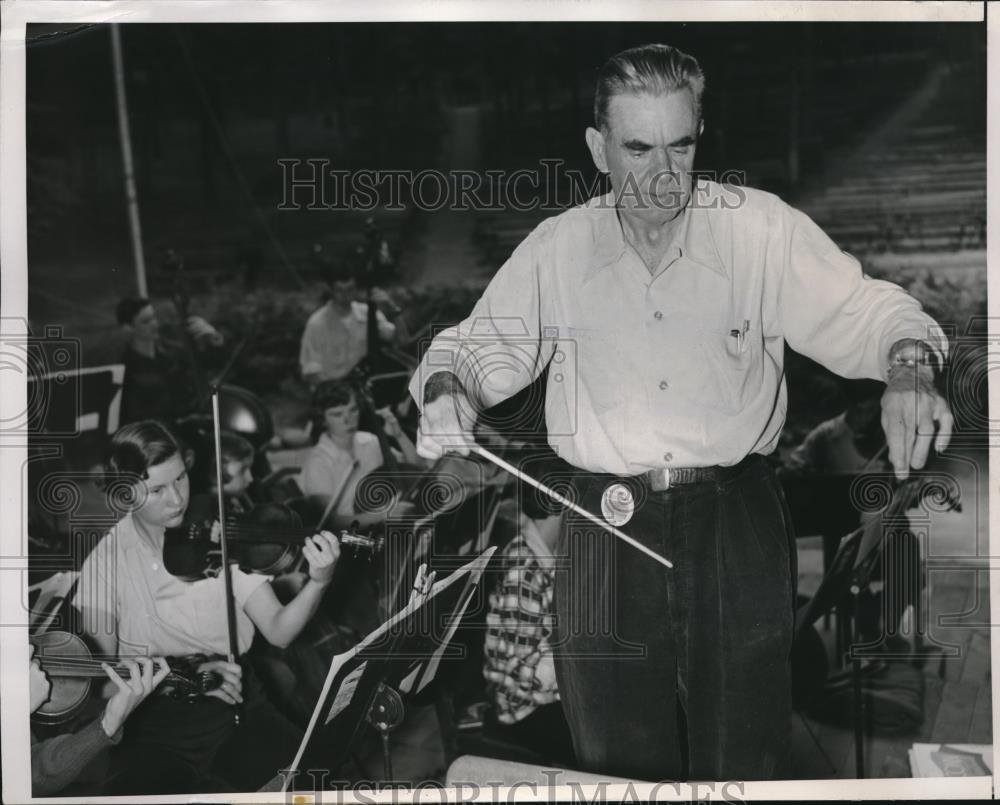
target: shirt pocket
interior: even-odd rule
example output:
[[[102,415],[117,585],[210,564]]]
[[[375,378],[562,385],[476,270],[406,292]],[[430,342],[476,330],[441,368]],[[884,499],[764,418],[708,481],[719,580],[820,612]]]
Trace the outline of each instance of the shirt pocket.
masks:
[[[692,319],[678,336],[676,358],[680,373],[678,387],[695,404],[724,414],[737,414],[744,410],[746,404],[752,396],[755,382],[759,383],[760,331],[752,321],[741,338],[733,332],[742,331],[742,327],[726,331],[719,329],[706,329]]]

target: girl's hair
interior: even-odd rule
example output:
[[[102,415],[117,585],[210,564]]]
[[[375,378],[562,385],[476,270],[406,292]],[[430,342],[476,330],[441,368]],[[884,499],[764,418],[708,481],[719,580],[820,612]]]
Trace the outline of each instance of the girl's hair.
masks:
[[[356,398],[354,389],[350,383],[337,380],[332,380],[319,383],[313,392],[312,401],[313,412],[321,422],[326,409],[346,405]]]
[[[106,479],[109,483],[132,476],[147,479],[149,468],[160,464],[175,456],[181,456],[182,452],[179,441],[163,422],[155,420],[144,420],[124,425],[112,437],[106,464]]]
[[[228,483],[234,479],[229,474],[226,465],[231,462],[239,462],[243,464],[252,464],[255,454],[252,444],[240,435],[228,431],[224,431],[220,434],[221,450],[223,465],[223,482]],[[213,447],[211,462],[211,468],[212,476],[210,480],[214,484],[215,478],[215,460]]]
[[[330,408],[346,405],[357,398],[354,388],[350,383],[340,380],[322,381],[315,389],[312,396],[312,409],[314,438],[318,439],[325,429],[325,412]]]

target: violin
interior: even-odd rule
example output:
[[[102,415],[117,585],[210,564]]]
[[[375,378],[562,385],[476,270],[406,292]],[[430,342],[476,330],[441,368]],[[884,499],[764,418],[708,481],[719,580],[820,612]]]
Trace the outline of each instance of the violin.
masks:
[[[382,417],[378,414],[368,381],[362,381],[354,384],[355,399],[361,412],[370,422],[370,427],[378,442],[383,461],[380,467],[359,480],[354,491],[354,510],[358,512],[377,510],[389,500],[386,491],[390,488],[400,498],[405,498],[415,484],[425,476],[426,470],[422,467],[412,464],[402,462],[396,457],[384,428]]]
[[[304,527],[297,512],[281,503],[263,503],[244,513],[227,515],[225,525],[227,544],[231,552],[230,561],[245,571],[275,576],[290,571],[300,558],[303,541],[316,533],[315,529]],[[213,536],[217,520],[197,517],[184,525],[166,530],[163,551],[164,567],[169,573],[186,581],[195,581],[216,575],[221,567],[220,541]],[[383,538],[355,534],[344,530],[339,536],[341,547],[370,559],[383,548]]]
[[[31,716],[32,720],[41,725],[54,725],[66,722],[78,715],[88,701],[94,679],[108,678],[99,660],[95,659],[84,641],[74,634],[58,631],[48,631],[30,636],[29,641],[35,648],[34,658],[50,679],[51,687],[49,698]],[[195,699],[217,688],[222,684],[222,677],[214,671],[197,671],[198,666],[213,658],[197,654],[183,657],[166,658],[171,670],[156,689],[156,693],[183,700]],[[108,663],[124,679],[129,679],[129,668],[121,663]]]

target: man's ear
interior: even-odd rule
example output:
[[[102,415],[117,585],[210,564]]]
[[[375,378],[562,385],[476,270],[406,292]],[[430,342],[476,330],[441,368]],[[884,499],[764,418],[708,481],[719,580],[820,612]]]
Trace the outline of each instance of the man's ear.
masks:
[[[704,123],[704,119],[702,118],[699,122],[698,136],[700,137],[703,133],[705,124]]]
[[[592,127],[588,127],[585,134],[586,142],[594,163],[598,170],[603,173],[608,173],[608,170],[605,151],[606,145],[604,135],[599,131]]]

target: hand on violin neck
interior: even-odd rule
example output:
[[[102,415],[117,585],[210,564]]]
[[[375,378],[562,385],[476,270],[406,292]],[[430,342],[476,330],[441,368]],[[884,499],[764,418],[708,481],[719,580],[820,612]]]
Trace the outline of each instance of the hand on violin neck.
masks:
[[[142,701],[148,697],[170,672],[170,667],[163,658],[151,659],[147,657],[124,660],[121,665],[127,672],[127,680],[107,663],[102,663],[102,667],[116,689],[107,704],[101,721],[101,725],[108,737],[113,737],[121,728],[128,717]]]
[[[309,577],[313,582],[325,586],[332,581],[337,562],[340,556],[340,547],[339,540],[330,531],[321,531],[320,533],[306,539],[303,546],[303,554],[308,561],[309,569]]]

